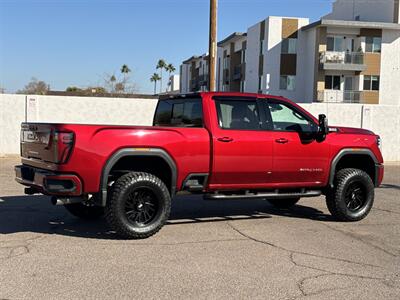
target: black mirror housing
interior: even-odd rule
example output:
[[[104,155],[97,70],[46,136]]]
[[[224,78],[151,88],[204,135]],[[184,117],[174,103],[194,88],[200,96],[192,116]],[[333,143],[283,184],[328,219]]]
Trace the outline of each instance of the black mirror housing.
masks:
[[[323,141],[326,137],[326,136],[329,132],[328,120],[327,119],[325,114],[320,114],[318,118],[318,122],[319,132],[318,131],[319,140]]]

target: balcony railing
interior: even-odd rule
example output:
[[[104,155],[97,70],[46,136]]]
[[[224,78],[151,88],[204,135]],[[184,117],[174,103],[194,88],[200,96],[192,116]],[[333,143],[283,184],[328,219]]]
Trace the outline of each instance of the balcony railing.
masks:
[[[326,90],[322,91],[318,91],[317,99],[319,102],[340,103],[362,103],[363,101],[362,96],[362,92],[360,91],[351,91],[331,90]]]
[[[348,70],[361,71],[365,70],[366,66],[364,63],[364,54],[360,52],[335,51],[327,51],[320,54],[320,62],[324,69],[330,70],[335,69]]]

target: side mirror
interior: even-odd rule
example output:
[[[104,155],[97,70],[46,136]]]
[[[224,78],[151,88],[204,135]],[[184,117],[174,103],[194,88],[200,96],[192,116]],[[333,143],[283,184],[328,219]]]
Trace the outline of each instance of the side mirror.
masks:
[[[319,138],[321,141],[325,139],[326,136],[329,132],[328,119],[327,121],[326,115],[322,114],[320,114],[318,119],[319,127],[318,134]]]

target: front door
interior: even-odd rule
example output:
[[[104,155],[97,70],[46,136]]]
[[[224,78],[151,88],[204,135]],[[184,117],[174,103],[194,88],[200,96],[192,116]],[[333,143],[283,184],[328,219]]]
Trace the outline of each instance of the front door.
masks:
[[[255,98],[229,97],[216,97],[211,112],[217,116],[216,124],[213,124],[212,137],[212,149],[213,153],[212,170],[209,185],[210,188],[229,189],[262,188],[266,186],[272,173],[272,154],[273,148],[272,138],[266,134],[263,129],[262,116],[260,116],[261,106],[261,102]]]
[[[313,138],[318,126],[315,121],[297,107],[287,102],[274,99],[268,99],[264,105],[270,130],[267,134],[273,138],[273,159],[272,182],[276,183],[283,187],[308,186],[317,186],[324,182],[327,172],[329,164],[329,145],[325,142],[318,142]]]

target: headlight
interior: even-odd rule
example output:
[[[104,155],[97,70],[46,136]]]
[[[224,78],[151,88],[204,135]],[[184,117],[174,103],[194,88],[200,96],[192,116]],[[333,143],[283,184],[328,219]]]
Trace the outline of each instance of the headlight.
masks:
[[[378,146],[381,151],[382,149],[382,141],[379,135],[378,137],[377,135],[376,140],[377,146]]]

